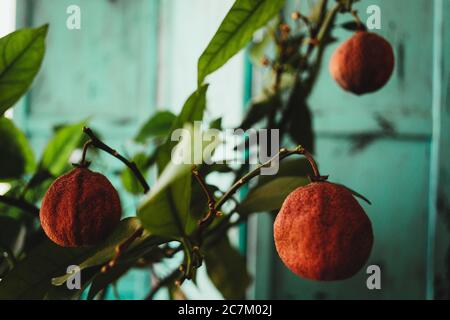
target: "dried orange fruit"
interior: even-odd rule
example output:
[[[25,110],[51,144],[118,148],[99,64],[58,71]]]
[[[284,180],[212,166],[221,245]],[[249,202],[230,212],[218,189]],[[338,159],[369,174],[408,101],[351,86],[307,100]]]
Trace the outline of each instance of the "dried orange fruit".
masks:
[[[40,219],[43,230],[50,239],[59,245],[66,247],[75,247],[93,245],[105,239],[115,228],[120,221],[121,213],[121,206],[118,193],[106,177],[101,174],[93,172],[86,168],[79,167],[56,179],[45,194],[40,212]]]
[[[363,209],[350,191],[343,186],[327,182],[314,182],[306,186],[298,188],[291,193],[285,200],[274,224],[274,238],[277,252],[284,263],[291,271],[303,278],[326,281],[347,279],[352,276],[361,269],[366,262],[370,254],[373,242],[373,235],[371,223]]]
[[[332,76],[343,89],[359,95],[376,91],[385,85],[391,76],[394,66],[394,55],[393,50],[389,42],[382,37],[374,33],[362,31],[359,31],[337,48],[330,59],[329,69]]]

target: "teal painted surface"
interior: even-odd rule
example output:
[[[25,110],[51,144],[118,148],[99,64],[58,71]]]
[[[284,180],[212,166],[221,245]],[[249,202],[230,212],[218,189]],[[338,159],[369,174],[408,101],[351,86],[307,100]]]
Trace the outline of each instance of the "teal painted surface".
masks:
[[[92,125],[107,135],[112,140],[127,138],[135,131],[155,107],[156,91],[156,54],[158,1],[137,0],[133,1],[82,0],[78,1],[65,0],[57,1],[44,0],[30,1],[18,1],[19,25],[38,25],[49,22],[48,48],[43,67],[32,89],[29,102],[23,111],[27,114],[21,121],[26,130],[33,132],[33,144],[39,150],[49,134],[52,124],[75,121],[93,116]],[[66,28],[66,8],[70,5],[79,5],[81,9],[81,30],[70,30]]]
[[[363,0],[355,5],[364,21],[367,17],[366,10],[368,5],[376,4],[381,7],[382,29],[376,31],[392,43],[396,58],[395,73],[385,88],[376,93],[359,97],[342,91],[328,75],[328,62],[331,54],[339,43],[351,36],[350,32],[341,29],[333,34],[340,40],[326,51],[323,67],[314,91],[309,101],[314,118],[317,148],[317,157],[322,173],[331,175],[329,180],[345,184],[367,196],[372,202],[373,206],[363,205],[373,224],[375,243],[367,265],[375,264],[381,266],[382,278],[382,290],[367,290],[365,268],[352,278],[341,282],[323,283],[308,281],[299,278],[286,269],[274,252],[272,243],[261,246],[258,252],[261,264],[270,261],[258,278],[256,297],[286,299],[423,299],[437,290],[434,279],[439,278],[439,285],[448,288],[448,259],[449,173],[449,67],[449,44],[448,1],[406,0]],[[271,220],[266,217],[259,222],[268,238],[272,227]],[[446,17],[441,20],[446,22],[435,27],[435,13],[443,13]],[[438,76],[433,73],[437,55],[441,57],[442,68],[437,67]],[[430,204],[436,204],[437,223],[432,218]],[[351,16],[339,19],[338,23],[352,20]],[[436,184],[435,193],[430,193],[431,184]],[[432,166],[437,166],[434,174],[430,176]],[[439,109],[438,114],[433,117],[433,109]],[[434,46],[439,38],[443,45]],[[294,6],[300,2],[292,0],[290,4]]]

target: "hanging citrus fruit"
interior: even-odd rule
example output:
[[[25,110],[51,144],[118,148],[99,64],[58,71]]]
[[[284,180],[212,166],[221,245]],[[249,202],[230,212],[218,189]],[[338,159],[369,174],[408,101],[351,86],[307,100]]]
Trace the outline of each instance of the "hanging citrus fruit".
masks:
[[[374,33],[362,31],[359,31],[337,48],[333,54],[329,66],[330,72],[332,76],[343,89],[359,95],[376,91],[385,85],[391,76],[394,68],[394,57],[393,50],[389,42],[382,37]]]
[[[340,185],[327,182],[314,182],[306,186],[298,188],[291,193],[285,200],[274,224],[274,236],[276,249],[281,259],[288,268],[296,274],[307,279],[328,281],[345,279],[352,276],[361,269],[366,262],[370,254],[373,242],[373,235],[371,223],[361,206],[348,189]]]
[[[55,180],[44,196],[40,213],[40,219],[43,230],[52,241],[64,247],[73,247],[93,245],[105,239],[114,229],[120,221],[121,213],[121,207],[119,195],[107,178],[101,174],[93,172],[86,168],[78,167]]]

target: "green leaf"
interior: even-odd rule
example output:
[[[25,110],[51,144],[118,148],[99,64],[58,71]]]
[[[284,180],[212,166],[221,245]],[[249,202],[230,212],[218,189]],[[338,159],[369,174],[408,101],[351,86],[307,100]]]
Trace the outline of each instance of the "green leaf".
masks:
[[[0,117],[0,148],[1,152],[0,161],[0,181],[18,178],[24,174],[33,171],[35,166],[35,161],[33,152],[23,132],[16,127],[12,121],[4,117]]]
[[[198,83],[199,87],[203,83],[206,76],[218,69],[243,48],[251,39],[255,31],[262,27],[268,22],[284,7],[285,0],[237,0],[224,19],[218,30],[201,56],[198,63]]]
[[[314,152],[315,143],[314,138],[312,123],[312,115],[309,107],[306,102],[302,98],[296,99],[297,93],[294,93],[291,98],[290,104],[295,103],[294,107],[292,109],[291,120],[288,125],[288,132],[294,144],[301,145],[312,152]],[[303,90],[300,88],[296,88],[293,90]]]
[[[297,188],[305,185],[309,183],[309,179],[302,177],[280,177],[250,191],[248,195],[236,210],[242,214],[247,214],[255,212],[265,212],[279,209],[288,195]]]
[[[101,265],[113,257],[115,250],[115,246],[121,243],[130,237],[140,226],[140,224],[137,218],[127,218],[122,220],[112,235],[105,240],[105,242],[95,247],[71,248],[64,248],[57,245],[49,240],[45,240],[34,248],[27,256],[24,260],[20,261],[17,265],[0,283],[0,299],[42,299],[52,288],[52,278],[65,273],[68,266],[73,265],[78,265],[82,269],[89,267]],[[69,278],[66,274],[54,280],[55,283],[62,284]],[[132,246],[134,246],[151,236],[147,234],[136,240]]]
[[[302,157],[293,157],[291,158],[287,158],[282,161],[280,161],[279,165],[279,169],[276,175],[263,175],[259,176],[256,186],[251,189],[254,189],[274,180],[278,179],[282,177],[300,177],[302,178],[313,175],[313,170],[312,172],[311,166],[309,162],[306,158]]]
[[[201,132],[197,134],[191,124],[185,125],[181,140],[176,146],[172,155],[180,154],[181,158],[176,161],[173,159],[168,162],[156,183],[150,192],[144,199],[138,209],[138,215],[142,222],[144,227],[152,233],[158,235],[178,238],[183,237],[190,233],[196,226],[196,217],[190,213],[191,185],[191,171],[194,163],[201,163],[201,157],[205,147],[214,148],[218,143],[217,139],[211,142],[205,142]],[[200,139],[202,139],[201,151],[200,155],[195,152],[192,158],[192,151],[196,151],[192,145],[198,134],[201,134]],[[166,162],[165,158],[162,162]]]
[[[27,91],[38,71],[41,65],[45,51],[45,39],[47,34],[48,24],[35,29],[24,29],[16,31],[0,39],[0,117],[8,109]]]
[[[183,128],[186,123],[190,123],[192,124],[196,121],[200,121],[203,119],[203,115],[206,108],[206,95],[209,85],[206,84],[201,86],[198,90],[191,94],[184,104],[182,109],[180,113],[174,122],[170,131],[172,131],[179,128]]]
[[[70,156],[74,150],[80,143],[83,137],[83,128],[86,124],[86,120],[76,124],[64,126],[59,128],[44,150],[39,166],[41,169],[45,169],[55,176],[61,175],[67,166]]]
[[[265,117],[270,114],[270,112],[280,104],[278,97],[271,97],[269,99],[251,104],[243,121],[239,127],[244,130],[246,130],[252,127],[261,120]]]
[[[356,21],[347,21],[349,22],[342,23],[340,26],[344,29],[350,31],[367,31],[367,30],[366,26],[361,22],[359,25]]]
[[[182,109],[178,116],[173,122],[168,136],[166,141],[163,145],[158,148],[157,161],[158,167],[158,171],[162,172],[165,167],[170,161],[170,156],[172,150],[177,143],[171,140],[171,135],[174,130],[178,129],[183,128],[184,125],[188,123],[192,124],[196,121],[200,121],[203,119],[203,115],[206,108],[206,96],[208,85],[204,85],[190,95],[184,104]]]
[[[190,197],[191,178],[190,173],[192,165],[188,163],[175,164],[171,159],[172,150],[175,146],[182,150],[192,146],[190,139],[183,139],[178,145],[168,137],[166,143],[159,148],[157,158],[158,169],[160,173],[159,179],[148,195],[144,198],[138,209],[138,215],[146,229],[157,235],[179,238],[184,236],[191,231],[195,224],[194,217],[189,213]],[[188,98],[183,107],[180,113],[172,125],[171,132],[184,127],[188,130],[184,132],[186,138],[194,136],[192,124],[196,121],[202,120],[204,111],[206,107],[206,93],[209,85],[203,85]],[[190,156],[189,151],[185,155]],[[185,162],[189,162],[187,158]]]
[[[79,290],[75,289],[69,289],[66,285],[60,286],[50,286],[48,291],[46,293],[43,298],[45,300],[81,300],[83,293],[86,289],[91,283],[96,275],[101,273],[99,271],[100,268],[92,268],[82,272],[81,277],[81,287]]]
[[[167,136],[170,132],[170,130],[176,118],[176,117],[172,112],[168,111],[159,111],[153,115],[142,127],[137,135],[134,140],[137,142],[145,143],[147,139],[154,138],[161,138]]]
[[[209,123],[209,127],[210,129],[214,129],[221,130],[222,128],[222,117],[218,117],[220,118],[217,118],[213,120]]]
[[[227,237],[224,237],[221,241],[207,249],[205,256],[205,263],[208,275],[215,286],[222,294],[225,299],[232,299],[237,300],[244,299],[247,288],[251,282],[251,278],[247,270],[245,259],[234,247],[232,247]]]
[[[49,240],[45,240],[34,248],[27,256],[24,260],[20,261],[12,271],[8,273],[6,277],[0,282],[0,299],[42,299],[51,287],[51,277],[57,274],[63,273],[69,265],[76,264],[80,256],[87,253],[88,249],[84,248],[74,248],[70,249],[60,247],[53,243]]]

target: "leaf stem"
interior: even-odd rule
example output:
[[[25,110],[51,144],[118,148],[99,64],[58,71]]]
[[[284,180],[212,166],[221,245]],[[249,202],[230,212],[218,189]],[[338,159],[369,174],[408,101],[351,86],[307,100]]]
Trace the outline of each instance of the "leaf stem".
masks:
[[[208,204],[208,213],[204,216],[200,222],[200,227],[204,229],[205,228],[210,224],[219,213],[217,211],[215,206],[216,202],[214,196],[210,190],[208,188],[205,180],[196,168],[194,168],[193,170],[192,168],[192,173],[198,182],[201,187],[207,198]]]

